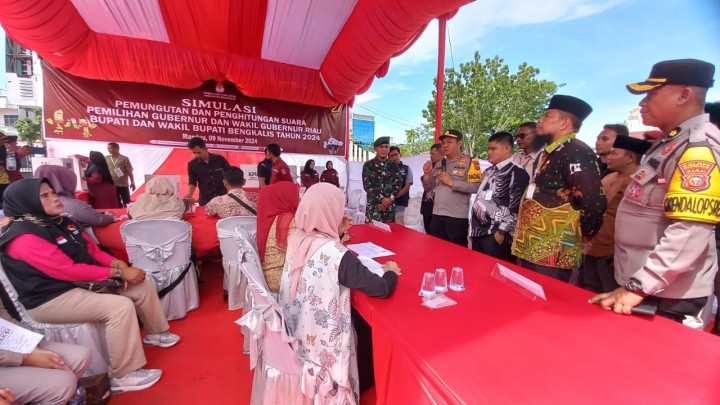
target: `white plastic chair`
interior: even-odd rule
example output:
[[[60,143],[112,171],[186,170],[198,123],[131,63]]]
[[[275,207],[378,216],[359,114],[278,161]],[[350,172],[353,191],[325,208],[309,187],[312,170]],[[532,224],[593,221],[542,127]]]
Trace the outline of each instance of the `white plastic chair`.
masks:
[[[247,279],[248,288],[252,296],[252,308],[235,322],[250,333],[245,336],[250,342],[250,366],[254,371],[251,399],[251,405],[270,404],[294,404],[313,403],[302,393],[303,367],[295,352],[297,345],[295,339],[287,334],[287,330],[282,317],[282,309],[267,286],[260,262],[243,232],[240,232],[240,248],[237,255],[241,270]]]
[[[191,243],[192,229],[189,223],[175,219],[130,220],[122,225],[120,231],[127,250],[128,256],[133,266],[143,269],[152,277],[159,292],[169,286],[185,273],[181,281],[170,291],[160,299],[168,320],[180,319],[185,317],[187,312],[199,308],[199,297],[197,277],[194,265],[191,260]]]
[[[248,216],[240,216],[236,217],[228,217],[217,222],[216,226],[220,248],[223,259],[224,276],[223,283],[224,290],[228,292],[228,304],[229,310],[234,310],[243,308],[246,301],[246,280],[239,268],[238,256],[239,242],[236,230],[239,226],[246,230],[253,248],[257,254],[257,247],[256,237],[257,227],[257,221],[256,217]]]
[[[10,298],[14,307],[20,316],[22,325],[29,329],[44,335],[46,341],[82,345],[91,352],[91,363],[85,375],[91,375],[107,373],[109,368],[109,358],[105,336],[105,325],[101,323],[55,324],[38,322],[32,319],[29,313],[19,300],[18,294],[0,264],[0,282]]]

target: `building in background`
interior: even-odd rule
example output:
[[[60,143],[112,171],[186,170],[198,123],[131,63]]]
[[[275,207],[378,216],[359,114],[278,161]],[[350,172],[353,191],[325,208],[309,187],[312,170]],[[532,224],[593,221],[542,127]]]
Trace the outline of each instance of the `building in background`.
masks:
[[[3,67],[0,71],[0,130],[8,134],[17,134],[14,125],[19,119],[32,118],[34,108],[42,108],[43,97],[42,78],[42,71],[39,58],[35,52],[21,47],[10,38],[0,28],[0,53],[4,61]]]
[[[374,116],[358,114],[353,113],[351,117],[352,119],[352,134],[355,141],[359,143],[363,147],[372,146],[375,139],[375,123]]]

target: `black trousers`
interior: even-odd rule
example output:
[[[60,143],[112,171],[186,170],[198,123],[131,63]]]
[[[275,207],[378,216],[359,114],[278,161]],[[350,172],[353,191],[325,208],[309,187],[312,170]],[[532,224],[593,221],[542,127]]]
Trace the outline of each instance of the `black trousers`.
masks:
[[[431,235],[432,235],[431,228],[432,218],[432,214],[423,214],[424,229],[425,229],[426,234]]]
[[[515,256],[511,254],[512,238],[510,235],[506,234],[504,239],[503,244],[498,244],[493,233],[489,235],[484,235],[477,237],[471,237],[472,245],[472,249],[478,252],[491,256],[495,258],[513,263],[517,260]]]
[[[518,264],[523,267],[528,269],[545,275],[565,282],[569,282],[571,276],[572,270],[567,269],[563,269],[552,267],[542,265],[529,262],[519,258]]]
[[[657,315],[670,319],[681,324],[685,320],[686,316],[693,317],[698,317],[701,311],[706,304],[709,297],[692,298],[684,299],[675,299],[652,296],[648,296],[642,301],[645,303],[657,306]]]
[[[432,236],[457,244],[464,247],[468,247],[468,239],[467,241],[469,223],[467,218],[456,218],[445,216],[433,215],[431,224]]]
[[[131,202],[130,197],[130,192],[129,187],[122,187],[116,186],[116,189],[119,202],[121,206],[122,207],[126,207],[128,203],[130,203]]]
[[[613,291],[619,287],[614,277],[614,263],[613,256],[598,257],[596,256],[584,255],[582,263],[579,269],[579,282],[580,286],[588,290],[598,293],[605,293]]]

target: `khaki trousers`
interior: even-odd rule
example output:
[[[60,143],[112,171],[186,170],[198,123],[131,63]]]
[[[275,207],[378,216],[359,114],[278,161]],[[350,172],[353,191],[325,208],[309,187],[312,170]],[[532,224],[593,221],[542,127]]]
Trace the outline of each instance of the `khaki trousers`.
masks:
[[[141,340],[137,318],[139,317],[148,335],[168,331],[169,326],[154,285],[149,276],[144,283],[129,286],[126,292],[122,290],[119,295],[94,293],[83,289],[75,288],[36,308],[29,311],[32,318],[40,322],[51,323],[72,323],[101,322],[105,324],[105,335],[108,348],[110,366],[109,377],[121,377],[144,366],[146,361]]]
[[[18,404],[31,403],[57,405],[66,403],[76,391],[77,379],[81,377],[90,364],[90,352],[82,346],[52,342],[40,342],[39,348],[57,353],[61,356],[65,364],[71,371],[63,370],[21,366],[17,367],[0,367],[0,385],[11,390]]]

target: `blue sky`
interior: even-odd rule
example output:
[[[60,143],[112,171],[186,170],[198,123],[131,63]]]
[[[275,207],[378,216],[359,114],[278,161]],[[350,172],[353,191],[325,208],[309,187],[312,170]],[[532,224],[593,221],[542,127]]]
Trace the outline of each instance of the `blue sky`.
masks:
[[[594,111],[584,124],[578,136],[591,145],[605,123],[623,122],[642,97],[626,92],[625,84],[645,79],[654,63],[662,60],[684,58],[702,59],[716,65],[716,86],[709,92],[708,101],[720,101],[720,0],[603,0],[479,0],[462,8],[449,23],[449,38],[452,45],[452,60],[449,43],[446,49],[446,67],[458,68],[460,63],[471,60],[475,51],[480,51],[482,58],[501,56],[514,72],[523,61],[540,69],[540,78],[566,84],[557,92],[582,98],[593,106]],[[420,39],[408,52],[392,60],[387,77],[376,80],[367,92],[357,97],[353,113],[376,115],[376,136],[392,136],[394,143],[405,143],[404,130],[424,123],[421,113],[430,98],[437,67],[437,23],[433,22]]]

